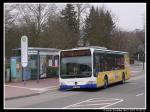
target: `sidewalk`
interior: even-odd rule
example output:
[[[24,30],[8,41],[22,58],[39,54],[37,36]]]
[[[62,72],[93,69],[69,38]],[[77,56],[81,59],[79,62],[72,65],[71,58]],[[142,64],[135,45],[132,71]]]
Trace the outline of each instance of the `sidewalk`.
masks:
[[[32,80],[26,81],[25,85],[24,86],[24,82],[15,82],[5,83],[4,87],[5,95],[5,100],[8,100],[18,98],[26,97],[31,96],[38,95],[47,91],[56,89],[58,88],[58,84],[59,84],[58,78],[49,78],[45,79],[40,79],[38,83],[37,84],[37,80]]]
[[[135,64],[131,64],[130,66],[131,72],[131,76],[133,77],[137,76],[137,73],[141,73],[141,72],[145,71],[145,67],[143,70],[143,64],[141,63],[135,62]]]

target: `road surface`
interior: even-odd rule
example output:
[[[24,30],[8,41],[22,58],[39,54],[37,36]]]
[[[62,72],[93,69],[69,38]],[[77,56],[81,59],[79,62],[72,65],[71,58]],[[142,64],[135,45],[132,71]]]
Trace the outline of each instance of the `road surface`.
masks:
[[[24,98],[9,100],[5,101],[5,108],[32,108],[40,108],[59,109],[103,109],[107,108],[111,109],[112,108],[116,109],[117,108],[132,109],[146,108],[145,99],[146,92],[145,87],[145,70],[142,70],[142,65],[140,66],[136,66],[132,65],[131,67],[132,69],[133,77],[127,81],[126,82],[125,84],[116,84],[111,86],[106,89],[99,89],[93,90],[81,89],[65,91],[60,91],[57,89],[52,90],[42,94],[35,96],[28,97]]]

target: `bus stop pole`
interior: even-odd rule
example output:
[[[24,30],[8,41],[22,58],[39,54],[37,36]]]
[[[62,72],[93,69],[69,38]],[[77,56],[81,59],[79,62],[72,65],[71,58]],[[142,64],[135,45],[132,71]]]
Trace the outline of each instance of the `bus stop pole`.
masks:
[[[37,66],[38,64],[37,71],[37,83],[39,83],[40,70],[40,61],[39,50],[38,51],[38,59],[37,64],[38,62]]]
[[[25,76],[25,67],[22,67],[23,71],[23,77],[24,85],[26,85]]]

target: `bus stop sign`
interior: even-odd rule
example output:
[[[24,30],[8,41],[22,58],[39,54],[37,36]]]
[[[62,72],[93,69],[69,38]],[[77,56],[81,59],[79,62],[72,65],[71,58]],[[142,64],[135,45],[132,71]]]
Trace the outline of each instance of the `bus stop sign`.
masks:
[[[21,61],[22,67],[26,67],[28,63],[28,40],[27,36],[22,36],[21,39]]]

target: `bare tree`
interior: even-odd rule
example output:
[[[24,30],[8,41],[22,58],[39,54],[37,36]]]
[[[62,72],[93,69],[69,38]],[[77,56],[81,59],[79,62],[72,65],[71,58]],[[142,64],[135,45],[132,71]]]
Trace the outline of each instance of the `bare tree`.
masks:
[[[6,58],[8,58],[12,55],[12,51],[11,51],[12,49],[17,47],[18,45],[19,44],[15,42],[18,42],[18,37],[17,39],[18,34],[17,30],[18,32],[18,30],[16,26],[16,19],[18,15],[17,14],[15,11],[15,5],[11,4],[5,4],[4,11],[5,12],[4,15],[4,21],[5,19],[4,23],[5,21],[4,25],[6,26],[4,26],[5,30],[4,28],[5,32],[5,52]]]
[[[34,32],[30,32],[35,34],[34,39],[35,37],[37,42],[40,37],[41,33],[43,30],[44,25],[48,22],[48,18],[50,14],[51,16],[51,6],[55,5],[53,4],[18,4],[18,8],[21,16],[21,20],[28,26],[33,29],[35,29]],[[38,42],[38,45],[40,45],[40,42]]]
[[[80,32],[82,25],[83,27],[84,22],[83,15],[86,14],[87,10],[91,7],[90,6],[89,4],[75,4],[77,8],[77,14],[78,24],[79,34],[80,36]]]
[[[11,27],[12,27],[18,15],[14,12],[15,8],[15,5],[9,4],[5,4],[5,10],[3,11],[5,11],[4,15],[5,13],[4,17],[5,15],[5,31],[6,31]]]

